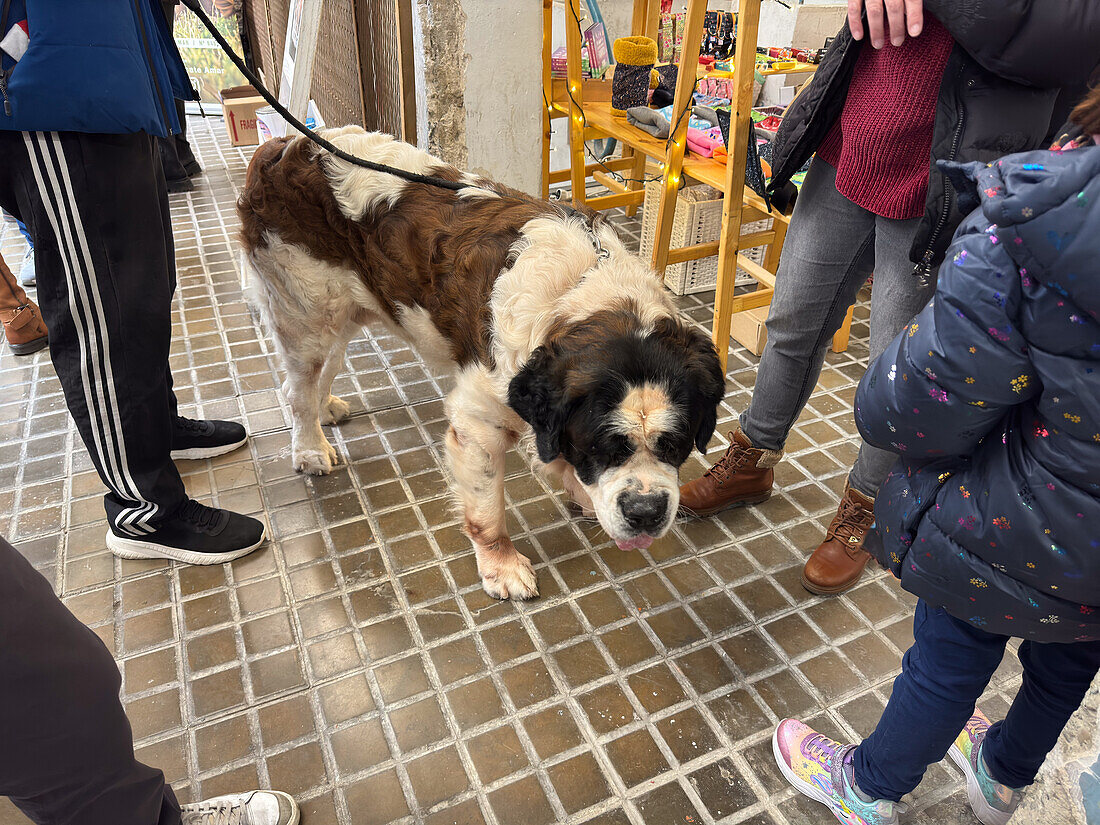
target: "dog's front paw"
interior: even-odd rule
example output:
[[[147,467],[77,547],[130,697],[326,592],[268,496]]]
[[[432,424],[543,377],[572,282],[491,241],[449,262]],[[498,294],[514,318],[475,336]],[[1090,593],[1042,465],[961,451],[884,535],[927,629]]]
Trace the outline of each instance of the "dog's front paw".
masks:
[[[339,457],[337,451],[328,441],[324,441],[321,446],[306,448],[294,448],[293,453],[293,464],[296,471],[314,475],[326,475],[330,473],[335,465],[339,464]]]
[[[484,590],[489,595],[497,599],[527,600],[538,597],[537,576],[529,559],[515,550],[510,541],[504,540],[501,544],[507,543],[508,553],[502,549],[493,549],[483,554],[479,552],[478,564]]]
[[[350,405],[345,400],[333,395],[329,395],[327,401],[322,402],[320,419],[322,424],[335,424],[342,421],[348,417],[350,413]]]

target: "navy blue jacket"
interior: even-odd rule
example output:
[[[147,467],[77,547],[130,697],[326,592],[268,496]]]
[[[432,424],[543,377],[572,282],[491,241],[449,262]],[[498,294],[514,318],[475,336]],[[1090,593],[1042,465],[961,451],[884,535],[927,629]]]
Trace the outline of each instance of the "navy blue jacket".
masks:
[[[5,54],[2,65],[6,79],[6,107],[0,110],[0,129],[26,131],[71,131],[95,133],[126,133],[144,131],[159,137],[180,131],[173,98],[192,99],[196,98],[158,0],[11,0],[6,20],[0,22],[0,38],[22,19],[29,21],[29,47],[17,64]]]
[[[900,579],[904,589],[989,632],[1055,643],[1100,638],[1100,146],[1061,151],[1034,151],[1010,156],[993,164],[945,165],[964,201],[981,206],[962,223],[942,267],[935,299],[868,369],[856,396],[856,421],[866,441],[902,456],[876,498],[877,535],[870,535],[867,548]]]

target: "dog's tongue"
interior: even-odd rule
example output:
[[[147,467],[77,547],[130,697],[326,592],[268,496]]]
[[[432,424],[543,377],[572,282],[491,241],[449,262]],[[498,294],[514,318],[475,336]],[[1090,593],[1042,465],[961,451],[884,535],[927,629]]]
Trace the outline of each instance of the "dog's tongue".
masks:
[[[637,549],[644,549],[649,547],[654,541],[653,537],[646,535],[640,535],[628,540],[615,540],[619,549],[625,551]]]

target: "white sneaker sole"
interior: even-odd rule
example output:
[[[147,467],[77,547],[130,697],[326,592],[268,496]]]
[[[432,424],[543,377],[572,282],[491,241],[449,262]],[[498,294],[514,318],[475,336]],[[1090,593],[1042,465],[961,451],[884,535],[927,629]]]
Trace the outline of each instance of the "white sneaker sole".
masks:
[[[988,803],[979,785],[978,780],[969,762],[959,748],[953,743],[949,749],[948,754],[952,760],[963,772],[966,779],[969,804],[976,818],[984,825],[1007,825],[1013,814],[997,810]]]
[[[281,798],[290,805],[292,812],[291,817],[285,825],[300,825],[300,809],[296,801],[288,794],[281,791],[269,790],[265,793],[270,793]]]
[[[193,448],[182,450],[172,450],[170,456],[172,460],[199,460],[213,458],[233,451],[247,443],[248,439],[247,434],[244,438],[237,442],[218,446],[202,448]]]
[[[137,539],[117,536],[110,529],[106,535],[106,546],[117,556],[127,559],[167,559],[193,565],[208,565],[221,564],[235,560],[251,553],[260,547],[267,539],[266,526],[260,538],[253,545],[222,553],[205,553],[180,549]]]

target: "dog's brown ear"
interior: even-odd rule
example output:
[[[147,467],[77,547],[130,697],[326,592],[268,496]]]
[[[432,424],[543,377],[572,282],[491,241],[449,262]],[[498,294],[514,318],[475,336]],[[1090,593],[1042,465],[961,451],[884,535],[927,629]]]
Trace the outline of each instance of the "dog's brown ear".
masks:
[[[561,454],[561,439],[568,413],[565,397],[562,371],[557,369],[556,356],[545,346],[539,346],[509,384],[508,405],[533,428],[536,438],[536,447],[540,460],[547,464],[553,461]]]

